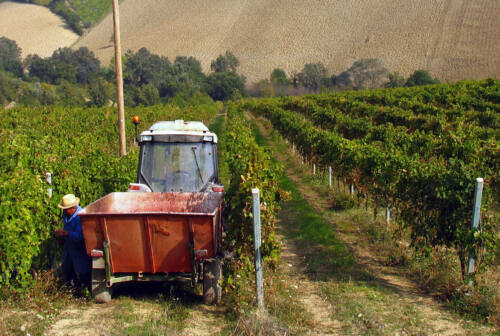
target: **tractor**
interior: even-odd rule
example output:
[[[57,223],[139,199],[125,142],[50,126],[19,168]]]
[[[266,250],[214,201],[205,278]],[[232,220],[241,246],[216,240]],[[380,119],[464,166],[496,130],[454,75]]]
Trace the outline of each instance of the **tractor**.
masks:
[[[91,292],[97,302],[107,302],[111,300],[113,286],[125,282],[167,281],[178,280],[188,282],[194,287],[199,281],[203,283],[203,299],[206,304],[215,304],[221,301],[223,218],[223,208],[224,186],[219,182],[217,155],[217,135],[209,130],[202,122],[176,120],[157,122],[137,137],[140,153],[136,182],[130,184],[127,192],[113,192],[86,206],[80,213],[87,254],[92,258]],[[134,116],[136,127],[139,120]]]

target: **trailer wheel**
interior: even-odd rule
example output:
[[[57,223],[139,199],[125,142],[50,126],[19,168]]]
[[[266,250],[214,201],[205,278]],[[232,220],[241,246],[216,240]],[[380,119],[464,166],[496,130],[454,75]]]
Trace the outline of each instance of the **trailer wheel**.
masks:
[[[203,276],[203,298],[205,304],[216,304],[220,303],[222,294],[222,288],[220,282],[222,278],[222,268],[221,263],[219,259],[215,259],[212,261],[208,261],[204,263]]]
[[[111,299],[112,293],[110,288],[106,286],[106,272],[105,268],[95,268],[100,266],[101,264],[104,265],[104,258],[94,258],[93,262],[91,284],[91,291],[92,295],[97,303],[108,303]]]

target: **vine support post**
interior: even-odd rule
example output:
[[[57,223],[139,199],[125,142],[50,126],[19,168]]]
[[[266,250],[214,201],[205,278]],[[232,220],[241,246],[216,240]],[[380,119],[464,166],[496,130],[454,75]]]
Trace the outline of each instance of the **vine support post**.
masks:
[[[472,219],[472,223],[471,227],[473,232],[479,228],[480,211],[481,209],[482,194],[484,182],[483,178],[477,178],[476,180],[474,198],[474,202]],[[471,252],[469,255],[467,267],[467,276],[468,276],[475,272],[475,252]]]
[[[332,187],[332,168],[330,165],[328,170],[329,172],[329,187]]]
[[[313,163],[313,175],[317,174],[316,173],[316,165],[317,164]]]
[[[256,281],[256,285],[258,308],[264,308],[263,289],[262,259],[260,250],[261,244],[261,227],[260,204],[260,193],[258,188],[252,188],[253,210],[254,234],[254,245],[255,259]]]
[[[350,196],[353,197],[354,197],[354,184],[351,183],[350,186]]]
[[[47,183],[49,184],[49,188],[47,190],[49,198],[52,198],[52,186],[51,188],[52,180],[52,174],[50,172],[46,172],[45,174]]]
[[[391,215],[391,210],[389,206],[387,206],[386,209],[386,226],[387,224],[386,228],[388,229],[390,223]]]
[[[296,143],[292,142],[292,154],[295,154],[295,144]]]

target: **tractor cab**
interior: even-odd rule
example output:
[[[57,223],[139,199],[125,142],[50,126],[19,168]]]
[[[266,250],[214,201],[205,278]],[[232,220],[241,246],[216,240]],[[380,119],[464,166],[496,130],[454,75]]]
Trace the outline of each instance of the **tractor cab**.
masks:
[[[200,192],[211,191],[218,188],[219,181],[217,159],[217,135],[211,132],[202,122],[194,121],[174,120],[176,121],[163,121],[153,124],[148,130],[141,133],[138,139],[141,148],[140,153],[137,183],[130,186],[131,191],[174,192]]]

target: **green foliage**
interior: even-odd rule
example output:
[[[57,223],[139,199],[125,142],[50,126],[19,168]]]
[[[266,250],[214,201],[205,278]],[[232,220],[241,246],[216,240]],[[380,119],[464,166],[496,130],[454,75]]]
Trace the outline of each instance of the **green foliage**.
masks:
[[[279,252],[279,245],[275,238],[274,233],[276,214],[279,209],[278,202],[280,198],[280,190],[277,184],[282,173],[282,169],[276,163],[272,161],[270,153],[257,144],[251,129],[243,116],[243,112],[234,105],[229,105],[227,109],[228,115],[224,133],[221,142],[222,146],[223,159],[228,168],[230,175],[230,184],[227,190],[226,198],[229,209],[227,223],[230,238],[237,242],[238,253],[240,257],[252,259],[253,255],[253,225],[251,188],[258,188],[261,192],[261,209],[263,213],[262,220],[262,246],[264,259],[276,259]]]
[[[388,76],[388,81],[385,85],[386,88],[389,88],[402,87],[405,85],[406,81],[398,72],[393,72],[395,73],[389,73]]]
[[[63,0],[54,0],[50,3],[49,7],[54,13],[59,15],[63,17],[68,25],[73,31],[79,35],[83,35],[83,27],[80,16],[70,7],[69,7],[67,2]]]
[[[253,95],[263,97],[273,97],[276,95],[273,83],[269,80],[268,79],[264,79],[254,84],[252,89],[250,91],[250,95]]]
[[[92,0],[69,0],[68,2],[72,9],[78,14],[81,19],[83,23],[84,28],[88,28],[94,25],[100,21],[112,8],[112,1]]]
[[[97,23],[112,9],[112,1],[92,0],[14,0],[18,2],[29,3],[47,7],[56,14],[62,17],[73,31],[79,35],[83,35],[83,29],[88,28]]]
[[[244,78],[232,72],[214,72],[207,77],[208,93],[214,100],[219,100],[221,101],[231,99],[236,96],[241,95],[244,91],[244,85],[245,83]]]
[[[124,84],[132,84],[136,86],[140,86],[151,83],[158,87],[161,81],[166,78],[170,67],[172,63],[165,57],[152,54],[147,48],[141,48],[135,53],[129,50],[125,55],[123,75]]]
[[[16,42],[7,38],[2,36],[0,39],[0,69],[11,73],[15,76],[19,78],[22,74],[21,57],[21,49],[18,47]]]
[[[60,211],[56,206],[63,194],[76,193],[85,205],[113,191],[126,191],[129,182],[135,182],[138,156],[138,149],[130,145],[135,134],[132,122],[127,119],[126,125],[130,154],[122,158],[118,158],[118,131],[116,125],[116,113],[114,109],[46,107],[19,107],[0,111],[2,122],[0,141],[0,285],[15,288],[27,286],[31,283],[30,269],[44,267],[50,264],[49,256],[54,245],[50,243],[53,230],[60,225]],[[191,106],[185,110],[173,105],[159,105],[138,110],[128,109],[129,115],[140,114],[142,121],[141,128],[149,127],[153,122],[160,120],[170,120],[180,118],[209,121],[219,112],[220,106],[208,103],[200,107]],[[54,198],[49,198],[46,190],[49,186],[45,181],[45,172],[52,172]]]
[[[114,89],[113,85],[101,78],[99,78],[91,83],[88,88],[89,100],[90,98],[89,105],[94,106],[101,107],[106,106],[109,102],[114,96]]]
[[[218,73],[229,72],[236,73],[237,68],[239,65],[239,60],[235,57],[233,53],[229,51],[226,51],[225,55],[219,55],[216,60],[212,61],[211,64],[211,70]]]
[[[353,198],[348,195],[344,194],[336,194],[330,199],[331,209],[334,210],[347,210],[355,207],[355,203]]]
[[[100,61],[95,56],[95,54],[86,47],[81,47],[74,51],[68,48],[60,48],[53,53],[51,60],[56,68],[64,65],[73,67],[75,72],[76,80],[79,83],[85,84],[90,82],[90,80],[98,74],[100,70]]]
[[[235,241],[235,257],[230,265],[226,265],[225,285],[233,289],[234,294],[228,298],[230,307],[236,311],[249,300],[246,286],[253,275],[254,246],[253,239],[253,205],[251,189],[256,187],[260,189],[261,205],[262,257],[271,268],[275,267],[279,257],[280,245],[275,236],[275,230],[276,216],[280,208],[278,203],[283,194],[278,185],[280,179],[283,173],[282,168],[272,159],[269,151],[258,145],[252,129],[243,115],[243,110],[233,103],[228,103],[227,109],[227,118],[220,142],[222,157],[222,171],[227,172],[230,183],[226,187],[227,218],[226,223],[228,230],[228,241]]]
[[[29,106],[50,105],[56,103],[56,93],[54,87],[49,84],[37,82],[33,83],[24,83],[19,89],[20,92],[17,98],[17,102],[22,105]]]
[[[458,98],[463,106],[470,106],[473,100],[475,108],[482,108],[490,113],[490,106],[497,106],[494,92],[498,91],[498,81],[490,80],[481,82],[469,82],[426,88],[368,91],[356,93],[337,94],[248,101],[241,103],[241,107],[269,119],[275,128],[285,137],[295,144],[303,156],[320,164],[332,166],[334,173],[348,183],[353,183],[361,193],[370,195],[378,204],[391,207],[401,227],[410,229],[413,246],[420,248],[427,246],[445,246],[454,249],[459,258],[464,276],[466,259],[471,251],[477,253],[480,267],[488,264],[497,239],[498,223],[494,222],[487,210],[492,199],[499,199],[498,188],[500,165],[500,148],[495,130],[489,130],[481,125],[482,114],[474,110],[468,111],[457,103]],[[483,194],[482,223],[481,231],[474,232],[469,228],[472,215],[472,200],[475,177],[483,177],[488,183]],[[500,118],[496,111],[492,120],[497,122]]]
[[[409,87],[421,85],[438,84],[441,82],[437,79],[432,77],[428,71],[424,70],[417,70],[410,76],[406,82],[405,86]]]
[[[312,64],[305,64],[301,72],[297,74],[297,79],[299,84],[300,84],[304,87],[314,90],[318,90],[321,86],[325,78],[327,78],[328,72],[325,66],[321,63],[316,63]]]
[[[160,98],[158,90],[153,84],[149,84],[142,86],[139,90],[137,100],[139,105],[148,106],[158,104],[160,100]]]
[[[166,57],[153,54],[145,48],[142,48],[136,52],[128,51],[125,56],[124,63],[124,89],[126,93],[126,100],[128,106],[143,105],[152,102],[157,101],[156,94],[151,86],[153,86],[157,89],[159,98],[166,100],[179,94],[187,97],[201,91],[208,92],[208,86],[206,82],[206,77],[202,71],[200,62],[193,57],[178,56],[172,64]],[[149,95],[147,98],[145,92]],[[232,87],[228,90],[232,91]]]
[[[90,50],[84,46],[74,51],[68,48],[60,48],[55,51],[51,57],[41,58],[37,55],[29,55],[24,62],[31,78],[46,82],[53,84],[58,84],[64,81],[71,83],[89,84],[92,79],[96,78],[100,71],[100,62]]]
[[[4,72],[0,70],[0,105],[4,105],[8,103],[13,100],[14,100],[16,94],[15,89],[15,85],[14,81],[9,75]]]
[[[363,59],[353,63],[353,65],[347,70],[339,75],[335,80],[335,84],[343,89],[352,88],[359,90],[364,89],[371,89],[384,86],[383,85],[387,80],[388,71],[385,67],[380,59]]]
[[[271,73],[270,78],[271,83],[284,86],[289,85],[289,81],[284,70],[279,68],[275,68]]]
[[[56,89],[56,93],[59,104],[65,106],[72,107],[83,106],[85,103],[85,96],[86,92],[85,90],[65,81],[63,81]]]

